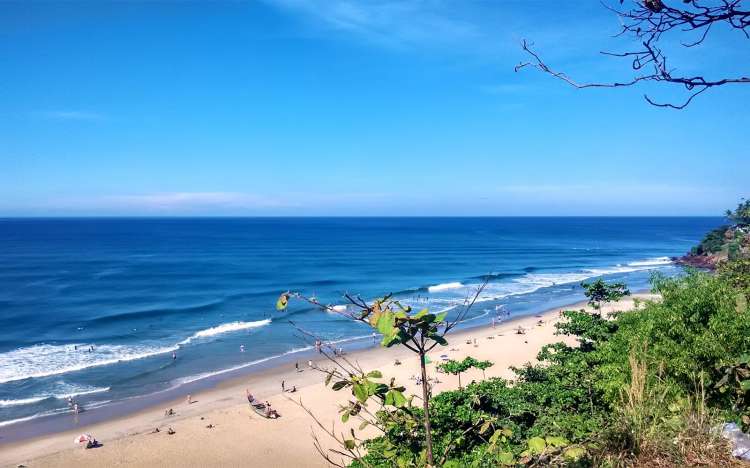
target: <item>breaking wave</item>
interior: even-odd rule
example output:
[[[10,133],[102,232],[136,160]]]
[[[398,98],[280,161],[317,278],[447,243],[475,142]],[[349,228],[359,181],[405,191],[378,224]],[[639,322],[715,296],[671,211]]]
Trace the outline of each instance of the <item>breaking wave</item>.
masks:
[[[186,345],[197,339],[204,339],[223,334],[243,330],[261,327],[271,323],[271,319],[265,319],[263,320],[248,322],[237,321],[223,324],[196,332],[194,334],[178,343],[180,345]]]

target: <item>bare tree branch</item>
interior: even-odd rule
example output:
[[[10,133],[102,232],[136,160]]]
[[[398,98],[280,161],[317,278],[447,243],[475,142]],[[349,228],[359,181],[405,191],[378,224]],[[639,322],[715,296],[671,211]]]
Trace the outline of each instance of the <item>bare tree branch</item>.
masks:
[[[629,10],[602,5],[617,15],[621,22],[621,28],[616,37],[629,36],[639,44],[636,50],[621,52],[602,52],[602,54],[631,60],[631,68],[639,74],[629,79],[620,81],[580,83],[563,72],[557,71],[548,66],[532,48],[533,44],[523,39],[521,48],[531,57],[530,61],[519,63],[515,68],[515,72],[527,68],[534,68],[566,82],[577,89],[630,87],[643,82],[652,82],[674,84],[682,87],[691,94],[682,104],[660,103],[644,94],[644,98],[649,104],[659,107],[685,109],[697,96],[710,88],[731,84],[750,84],[750,76],[725,77],[712,79],[701,76],[678,75],[667,63],[667,57],[659,45],[661,39],[667,34],[674,33],[683,35],[693,33],[699,34],[695,40],[679,41],[682,47],[693,48],[704,43],[714,25],[722,25],[743,33],[745,39],[750,38],[750,10],[742,8],[742,0],[682,0],[682,6],[678,8],[667,5],[664,0],[631,0],[632,6]]]

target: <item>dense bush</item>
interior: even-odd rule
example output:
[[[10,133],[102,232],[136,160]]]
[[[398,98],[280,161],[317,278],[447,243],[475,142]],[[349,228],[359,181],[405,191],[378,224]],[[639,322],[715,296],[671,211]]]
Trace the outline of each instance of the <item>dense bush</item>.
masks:
[[[729,226],[722,226],[709,232],[700,243],[700,244],[692,249],[692,253],[696,255],[705,255],[720,252],[725,242],[725,233],[729,230]]]

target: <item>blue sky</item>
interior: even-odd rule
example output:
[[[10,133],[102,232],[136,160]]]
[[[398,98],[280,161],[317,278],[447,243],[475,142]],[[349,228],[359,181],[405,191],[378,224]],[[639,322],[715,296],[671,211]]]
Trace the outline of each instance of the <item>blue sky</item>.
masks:
[[[749,157],[746,140],[750,86],[717,89],[705,94],[684,111],[657,109],[642,101],[644,91],[664,101],[682,96],[673,89],[576,90],[532,70],[514,74],[513,66],[524,58],[518,42],[527,37],[550,63],[584,81],[628,76],[629,64],[597,55],[600,49],[626,49],[630,42],[609,37],[617,31],[617,20],[596,2],[480,1],[269,0],[225,3],[2,3],[0,16],[0,216],[189,215],[716,215],[748,194]],[[703,47],[671,54],[673,67],[715,76],[730,72],[747,74],[750,42],[739,35],[720,31]]]

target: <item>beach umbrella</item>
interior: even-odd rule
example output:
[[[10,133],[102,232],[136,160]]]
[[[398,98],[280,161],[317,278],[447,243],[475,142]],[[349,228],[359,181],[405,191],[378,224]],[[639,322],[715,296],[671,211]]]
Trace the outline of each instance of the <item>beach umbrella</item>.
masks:
[[[74,443],[77,444],[85,444],[92,441],[93,437],[89,434],[81,434],[74,439]]]

